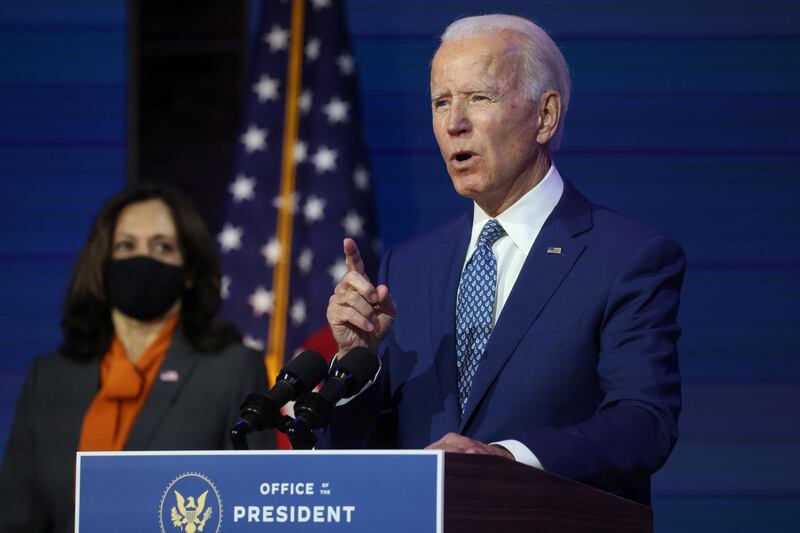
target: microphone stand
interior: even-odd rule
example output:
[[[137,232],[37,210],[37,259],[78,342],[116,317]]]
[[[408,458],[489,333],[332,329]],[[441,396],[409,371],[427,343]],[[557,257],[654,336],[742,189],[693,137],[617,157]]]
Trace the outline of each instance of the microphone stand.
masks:
[[[287,415],[283,415],[276,427],[278,430],[287,435],[293,449],[298,450],[312,450],[316,444],[317,439],[306,422],[299,418],[294,419]],[[253,432],[253,427],[246,420],[242,419],[230,430],[230,439],[235,450],[250,450],[246,436]]]
[[[279,429],[286,434],[295,450],[312,450],[317,443],[317,439],[313,432],[307,424],[300,418],[291,419],[288,415],[285,427]]]
[[[249,444],[248,446],[247,436],[252,430],[252,426],[242,419],[230,430],[230,439],[234,450],[249,450]]]
[[[249,450],[249,446],[247,440],[247,435],[256,430],[260,431],[266,428],[265,421],[279,413],[277,406],[266,397],[262,395],[253,393],[248,395],[245,399],[240,408],[241,418],[230,431],[230,440],[235,450]]]

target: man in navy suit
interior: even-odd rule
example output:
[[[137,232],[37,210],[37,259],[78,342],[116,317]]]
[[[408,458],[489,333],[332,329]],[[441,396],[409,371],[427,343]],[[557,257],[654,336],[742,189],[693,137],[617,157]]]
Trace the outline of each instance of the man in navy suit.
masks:
[[[338,410],[328,436],[333,447],[429,448],[457,452],[499,455],[594,485],[643,503],[650,503],[650,475],[664,464],[677,438],[680,389],[676,345],[680,332],[676,319],[685,263],[683,252],[675,242],[653,230],[588,201],[559,174],[551,158],[561,134],[570,94],[569,71],[560,50],[541,28],[526,20],[501,14],[460,19],[446,29],[431,68],[432,123],[438,145],[457,193],[475,201],[473,211],[393,248],[383,257],[377,285],[368,280],[355,242],[345,239],[344,250],[349,270],[331,296],[327,316],[342,355],[357,345],[378,350],[383,364],[374,384]]]

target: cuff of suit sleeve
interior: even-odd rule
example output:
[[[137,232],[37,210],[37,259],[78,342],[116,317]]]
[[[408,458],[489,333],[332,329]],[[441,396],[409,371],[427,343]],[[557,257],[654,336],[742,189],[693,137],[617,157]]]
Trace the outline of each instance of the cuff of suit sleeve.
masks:
[[[543,466],[537,457],[529,448],[519,441],[515,440],[505,440],[491,443],[493,445],[497,445],[502,447],[509,451],[517,462],[543,470]]]

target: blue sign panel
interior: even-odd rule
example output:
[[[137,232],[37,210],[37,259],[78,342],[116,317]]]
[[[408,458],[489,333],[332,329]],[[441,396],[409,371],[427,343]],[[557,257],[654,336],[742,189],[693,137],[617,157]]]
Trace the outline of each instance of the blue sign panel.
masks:
[[[76,498],[76,533],[160,531],[164,533],[212,533],[232,531],[373,532],[442,532],[443,453],[436,451],[337,452],[327,451],[303,452],[232,452],[163,452],[79,453]]]

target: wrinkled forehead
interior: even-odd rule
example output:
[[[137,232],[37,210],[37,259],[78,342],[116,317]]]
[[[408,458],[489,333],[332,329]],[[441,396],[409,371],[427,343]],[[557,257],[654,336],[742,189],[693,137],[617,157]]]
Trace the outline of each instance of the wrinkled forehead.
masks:
[[[431,66],[431,86],[469,81],[474,83],[478,77],[488,83],[497,82],[511,82],[517,78],[522,66],[522,47],[519,37],[512,32],[505,31],[462,38],[443,43],[435,53]]]

